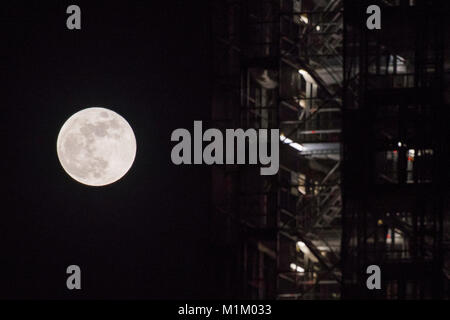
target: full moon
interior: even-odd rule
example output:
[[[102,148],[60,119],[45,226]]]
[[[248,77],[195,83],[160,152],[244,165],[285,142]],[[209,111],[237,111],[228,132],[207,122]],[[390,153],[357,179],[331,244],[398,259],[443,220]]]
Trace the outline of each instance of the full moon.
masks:
[[[124,118],[115,112],[108,109],[95,107],[84,109],[76,113],[69,117],[60,130],[57,140],[57,155],[62,166],[69,176],[81,183],[92,186],[104,186],[115,182],[124,176],[131,167],[134,161],[136,153],[136,141],[132,128]]]

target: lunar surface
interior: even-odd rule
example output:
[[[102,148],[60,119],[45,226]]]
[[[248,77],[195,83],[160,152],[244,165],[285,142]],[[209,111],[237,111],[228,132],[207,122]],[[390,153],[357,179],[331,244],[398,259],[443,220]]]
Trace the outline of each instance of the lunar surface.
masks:
[[[59,160],[63,168],[72,178],[81,183],[92,186],[104,186],[115,182],[124,176],[131,167],[134,161],[136,153],[136,141],[132,128],[124,118],[113,111],[103,108],[86,108],[72,115],[64,124],[59,133],[57,141],[57,152]]]

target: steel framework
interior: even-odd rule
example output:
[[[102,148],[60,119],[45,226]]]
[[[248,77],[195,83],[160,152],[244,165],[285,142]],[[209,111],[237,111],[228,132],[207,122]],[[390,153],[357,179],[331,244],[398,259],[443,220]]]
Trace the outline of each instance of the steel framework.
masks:
[[[213,121],[219,128],[281,128],[280,169],[277,176],[261,177],[257,168],[250,166],[215,168],[213,174],[214,195],[213,238],[223,257],[220,270],[233,297],[294,299],[303,298],[339,298],[340,276],[339,265],[341,200],[340,187],[340,155],[342,72],[342,1],[257,0],[239,1],[218,0],[213,2],[214,68]]]
[[[217,271],[231,297],[254,298],[304,299],[363,298],[420,298],[448,296],[449,268],[449,174],[445,166],[449,155],[449,73],[448,26],[445,21],[449,3],[430,0],[386,0],[380,1],[321,0],[214,0],[212,7],[214,61],[213,123],[219,128],[280,128],[280,170],[275,177],[262,177],[255,166],[231,166],[213,168],[213,239],[220,265]],[[366,288],[366,268],[373,263],[382,268],[382,290],[371,291]],[[374,3],[382,8],[382,30],[368,30],[366,8]]]
[[[344,144],[343,191],[344,199],[342,248],[343,286],[343,298],[442,298],[444,294],[444,216],[448,219],[449,177],[445,163],[450,151],[446,145],[449,137],[449,106],[444,104],[444,39],[449,27],[444,24],[445,15],[444,2],[438,1],[345,1],[344,103]],[[365,27],[367,17],[365,10],[369,4],[378,4],[382,9],[382,30],[369,30]],[[382,272],[382,289],[370,291],[366,286],[366,268],[372,264],[379,265]]]

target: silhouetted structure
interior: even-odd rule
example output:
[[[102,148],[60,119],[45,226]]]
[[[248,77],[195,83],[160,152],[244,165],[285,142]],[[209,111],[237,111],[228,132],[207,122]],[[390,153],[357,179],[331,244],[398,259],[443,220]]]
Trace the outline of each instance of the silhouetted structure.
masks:
[[[444,218],[448,208],[448,174],[444,165],[449,156],[445,143],[448,139],[448,99],[444,105],[445,86],[444,15],[436,1],[385,1],[378,3],[382,8],[382,31],[370,31],[365,27],[367,2],[361,1],[315,0],[216,0],[211,3],[214,51],[213,121],[216,128],[280,128],[280,169],[277,176],[259,176],[259,166],[218,166],[213,169],[213,186],[212,243],[217,264],[217,287],[226,289],[223,296],[236,298],[325,299],[368,297],[365,268],[372,263],[382,267],[383,290],[376,292],[377,298],[443,297],[445,243]],[[425,280],[432,273],[433,281]]]
[[[350,1],[345,2],[344,101],[344,144],[343,193],[344,197],[342,255],[343,277],[343,297],[415,298],[442,298],[444,294],[444,215],[448,217],[449,183],[448,162],[450,149],[448,145],[450,116],[448,102],[444,101],[445,83],[445,59],[449,68],[448,50],[445,56],[445,37],[449,27],[444,9],[445,1],[386,1],[378,3],[382,9],[382,30],[367,30],[365,8],[375,1]],[[382,272],[382,290],[368,291],[365,284],[367,266],[373,264],[380,265]]]

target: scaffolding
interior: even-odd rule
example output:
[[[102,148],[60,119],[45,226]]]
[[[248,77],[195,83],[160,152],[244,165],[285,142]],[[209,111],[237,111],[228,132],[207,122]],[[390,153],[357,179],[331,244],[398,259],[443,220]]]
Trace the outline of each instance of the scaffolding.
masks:
[[[445,35],[449,27],[444,23],[449,6],[442,1],[383,1],[345,0],[344,60],[344,159],[342,188],[344,200],[343,216],[342,257],[343,283],[342,292],[343,298],[381,298],[400,299],[441,298],[445,296],[444,261],[444,220],[448,219],[449,179],[446,161],[449,157],[448,139],[449,107],[444,101],[445,74],[444,69]],[[365,27],[367,16],[364,11],[370,4],[378,4],[382,9],[382,30],[369,30]],[[366,290],[366,268],[373,264],[380,266],[382,274],[381,290]]]
[[[219,265],[217,272],[223,280],[221,284],[232,297],[240,298],[315,299],[331,299],[340,297],[341,274],[339,261],[341,236],[341,210],[342,204],[340,188],[341,141],[341,121],[343,73],[342,47],[343,43],[342,1],[258,0],[216,0],[211,3],[214,52],[213,124],[219,129],[232,128],[280,129],[280,170],[276,176],[260,176],[256,166],[227,166],[213,168],[213,190],[212,241],[216,248]]]

